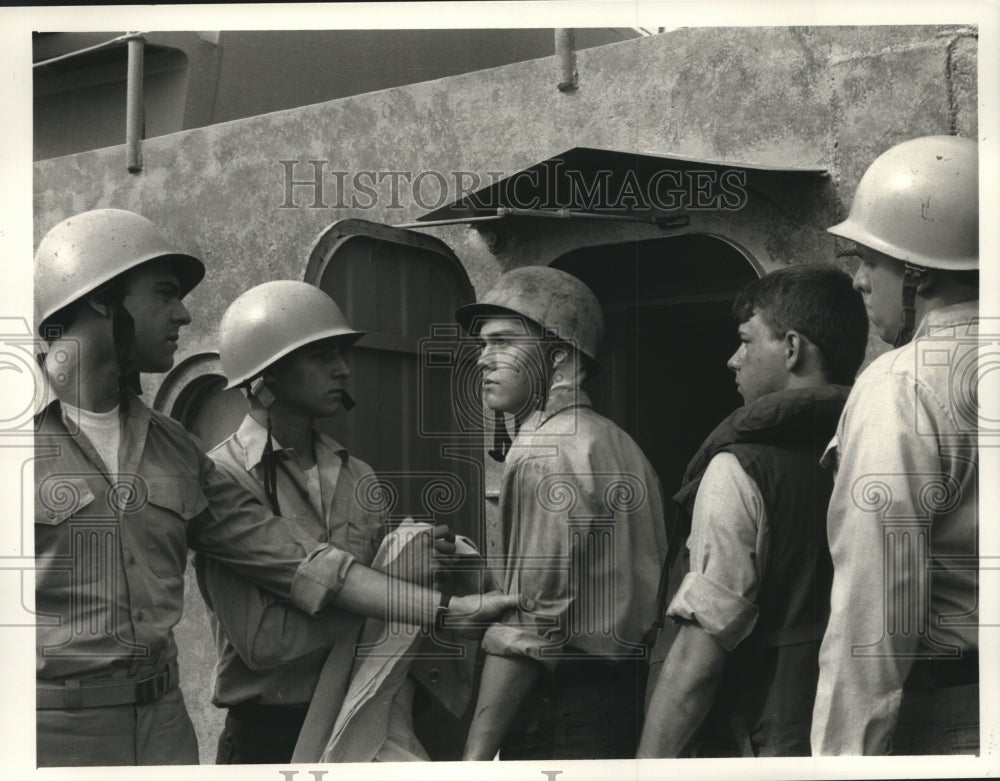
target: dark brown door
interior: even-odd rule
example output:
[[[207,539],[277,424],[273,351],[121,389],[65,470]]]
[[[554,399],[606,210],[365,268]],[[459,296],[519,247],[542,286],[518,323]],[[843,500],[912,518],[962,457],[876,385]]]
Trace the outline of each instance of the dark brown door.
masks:
[[[461,342],[454,318],[456,307],[474,300],[473,291],[461,263],[447,245],[432,237],[358,219],[338,220],[323,233],[312,250],[305,278],[334,297],[354,328],[368,332],[349,354],[352,376],[347,385],[358,403],[353,410],[322,422],[321,427],[357,456],[371,465],[383,484],[378,498],[387,500],[391,521],[410,516],[417,520],[443,522],[479,542],[482,510],[482,407],[478,390],[470,381],[471,345]]]

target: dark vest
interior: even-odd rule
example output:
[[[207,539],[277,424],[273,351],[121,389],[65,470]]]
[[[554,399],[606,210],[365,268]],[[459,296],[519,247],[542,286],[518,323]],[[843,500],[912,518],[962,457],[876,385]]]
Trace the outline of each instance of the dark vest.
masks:
[[[713,431],[689,465],[681,491],[673,498],[689,522],[701,476],[711,459],[720,452],[732,453],[761,490],[770,531],[770,548],[757,600],[759,615],[754,631],[732,652],[717,699],[694,744],[699,755],[732,755],[785,756],[808,755],[812,710],[818,676],[818,652],[829,611],[832,568],[826,537],[826,513],[832,486],[832,472],[819,466],[819,458],[832,436],[849,390],[839,385],[771,393],[734,412]]]

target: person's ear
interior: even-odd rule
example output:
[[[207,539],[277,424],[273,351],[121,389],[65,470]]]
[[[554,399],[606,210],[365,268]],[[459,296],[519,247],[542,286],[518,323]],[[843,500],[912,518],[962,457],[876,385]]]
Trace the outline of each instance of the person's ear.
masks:
[[[111,317],[112,311],[112,306],[103,295],[92,293],[84,296],[84,301],[88,307],[102,317]]]
[[[797,332],[792,330],[787,332],[784,337],[784,342],[783,346],[786,370],[792,371],[797,367],[804,358],[804,352],[806,348],[806,342],[802,335]]]

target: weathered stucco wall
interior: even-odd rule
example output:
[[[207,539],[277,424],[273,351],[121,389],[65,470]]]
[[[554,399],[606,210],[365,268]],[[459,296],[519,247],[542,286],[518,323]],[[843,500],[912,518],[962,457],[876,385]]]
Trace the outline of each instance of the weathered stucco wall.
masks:
[[[209,277],[189,298],[194,319],[177,359],[212,348],[215,326],[226,304],[242,291],[267,279],[301,276],[309,248],[319,232],[337,218],[356,217],[396,224],[413,220],[425,210],[404,192],[398,208],[390,208],[389,180],[383,181],[375,208],[337,208],[336,180],[327,175],[323,199],[332,208],[313,208],[309,188],[295,188],[296,208],[285,208],[285,159],[302,161],[294,170],[298,180],[313,176],[308,160],[327,160],[326,171],[478,172],[513,172],[574,146],[679,154],[784,166],[819,166],[830,171],[829,213],[811,214],[814,224],[755,225],[762,265],[833,255],[832,240],[822,229],[839,218],[867,164],[881,151],[904,138],[931,133],[976,133],[975,31],[965,28],[891,27],[883,28],[691,29],[588,50],[579,53],[580,89],[570,94],[558,93],[552,57],[194,130],[146,141],[142,173],[126,173],[123,148],[115,147],[35,164],[36,241],[57,221],[81,210],[111,206],[133,209],[149,217],[171,238],[207,261]],[[479,291],[508,265],[546,261],[574,245],[575,226],[540,225],[497,257],[489,253],[477,232],[461,227],[428,229],[454,247]],[[584,243],[604,234],[613,242],[629,231],[588,225]],[[432,180],[426,181],[424,200],[434,201]]]
[[[684,155],[773,165],[826,167],[830,177],[813,186],[807,203],[761,203],[744,212],[703,215],[699,227],[724,234],[748,249],[762,270],[797,260],[833,260],[839,251],[825,228],[842,217],[863,171],[881,151],[909,137],[935,133],[976,134],[976,30],[952,27],[689,29],[580,52],[578,91],[559,93],[553,58],[389,90],[157,138],[145,143],[142,173],[127,174],[121,146],[42,162],[35,165],[35,242],[56,222],[78,211],[103,207],[129,208],[148,216],[174,241],[207,261],[208,277],[188,298],[194,322],[184,333],[177,361],[214,348],[217,322],[229,301],[251,286],[275,278],[301,278],[310,247],[320,232],[336,219],[355,217],[395,224],[412,221],[426,210],[405,194],[393,209],[387,179],[374,208],[310,208],[312,193],[299,187],[294,194],[299,207],[282,209],[285,193],[283,160],[299,160],[296,178],[310,178],[309,160],[324,160],[328,171],[455,171],[511,173],[575,146]],[[507,266],[547,262],[575,247],[665,236],[653,226],[585,222],[537,221],[514,231],[504,251],[491,255],[479,233],[462,225],[427,229],[453,247],[479,293]],[[217,718],[207,701],[209,658],[204,629],[185,621],[178,634],[186,650],[185,690],[201,734],[204,762],[213,758]],[[325,203],[338,201],[334,178],[325,178]],[[160,380],[146,378],[150,399]]]

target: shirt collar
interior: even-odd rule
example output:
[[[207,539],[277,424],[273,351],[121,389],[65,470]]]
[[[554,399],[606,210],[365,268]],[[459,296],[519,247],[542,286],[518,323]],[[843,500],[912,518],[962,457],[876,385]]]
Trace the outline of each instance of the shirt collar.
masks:
[[[926,313],[914,333],[914,338],[931,335],[936,331],[952,328],[957,326],[968,325],[978,320],[979,314],[979,299],[936,308]]]
[[[267,439],[267,429],[255,420],[252,415],[247,414],[236,433],[236,438],[243,449],[245,470],[249,472],[259,465],[262,459]],[[315,444],[317,449],[326,449],[332,454],[338,456],[345,464],[349,455],[348,450],[331,437],[315,428],[313,430],[316,440]],[[295,452],[293,448],[276,448],[274,452],[280,452],[288,456]]]
[[[577,386],[566,386],[550,389],[544,409],[539,414],[538,427],[540,427],[547,421],[560,412],[572,407],[591,407],[591,402],[586,392]]]

